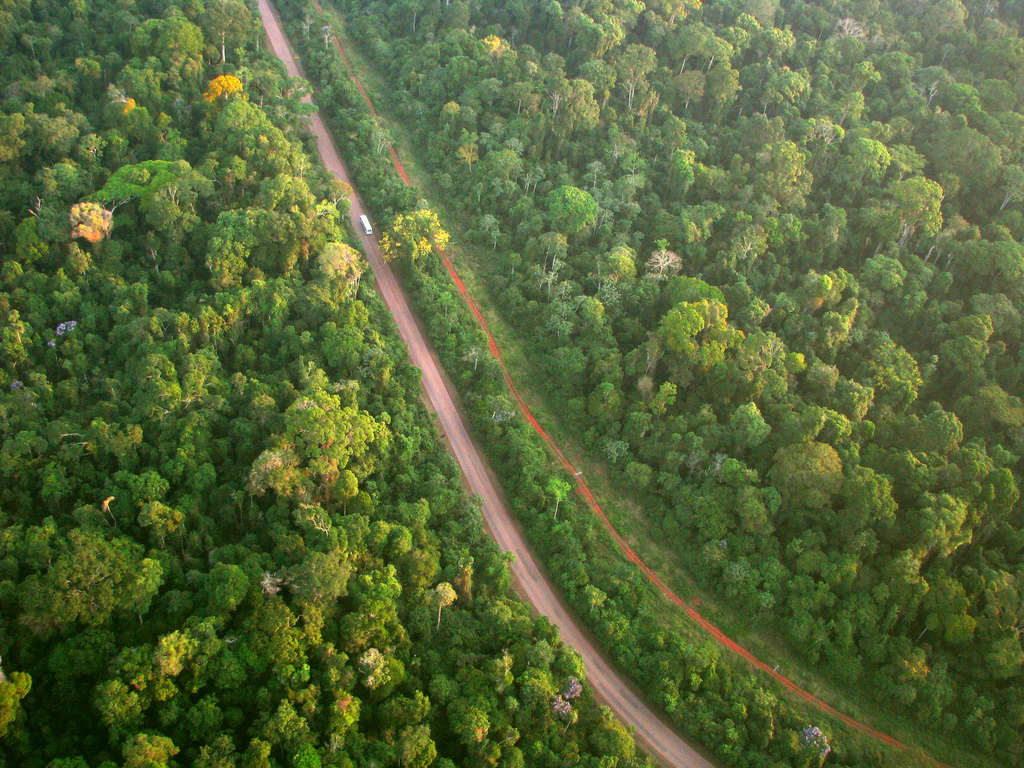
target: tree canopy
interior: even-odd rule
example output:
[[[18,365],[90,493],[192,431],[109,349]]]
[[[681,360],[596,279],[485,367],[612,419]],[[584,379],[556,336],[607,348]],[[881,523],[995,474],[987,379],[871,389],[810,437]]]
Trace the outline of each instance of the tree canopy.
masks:
[[[631,737],[594,699],[575,654],[511,592],[508,563],[487,536],[420,397],[419,379],[379,298],[360,277],[367,267],[343,218],[350,193],[313,160],[302,98],[309,91],[265,51],[252,4],[229,0],[159,2],[0,2],[0,430],[0,766],[31,768],[349,768],[353,766],[594,765],[640,766]],[[409,211],[392,230],[405,255],[422,258],[448,242],[433,213]],[[571,682],[581,689],[564,717],[551,706]]]
[[[818,2],[614,3],[461,3],[416,5],[340,0],[348,35],[392,85],[387,106],[414,136],[416,152],[452,213],[451,226],[489,297],[545,378],[544,396],[563,424],[638,504],[659,543],[670,542],[689,574],[836,684],[872,694],[874,705],[912,717],[924,743],[944,739],[999,765],[1020,765],[1021,621],[995,595],[1016,593],[1024,558],[1019,486],[1024,444],[1020,350],[1024,223],[1020,177],[1024,108],[1020,3],[824,4]],[[733,741],[724,720],[737,724],[718,690],[694,693],[716,717],[693,714],[692,658],[665,660],[673,628],[628,588],[586,515],[564,510],[557,518],[521,513],[547,553],[579,611],[642,685],[731,765],[798,764],[814,755],[780,757],[782,732],[751,725],[752,703]],[[551,473],[522,432],[494,367],[471,352],[484,344],[453,308],[456,297],[429,253],[409,270],[438,338],[451,338],[451,361],[480,431],[530,497],[553,504],[543,485]],[[366,145],[371,130],[346,90],[331,100],[354,149]],[[399,216],[415,207],[381,182],[379,202]],[[814,734],[817,760],[856,762],[833,737],[824,753]],[[330,84],[334,63],[327,51],[313,75]],[[372,162],[365,178],[387,178],[386,161]]]

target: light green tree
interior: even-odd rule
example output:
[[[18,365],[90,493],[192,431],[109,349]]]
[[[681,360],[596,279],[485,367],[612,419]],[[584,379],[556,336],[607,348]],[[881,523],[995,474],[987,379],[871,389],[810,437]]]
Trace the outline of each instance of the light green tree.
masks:
[[[560,232],[569,237],[580,235],[595,224],[598,211],[598,205],[594,198],[587,192],[576,187],[565,185],[552,192],[548,199],[549,208],[554,226]]]
[[[441,582],[434,590],[436,600],[438,607],[438,613],[436,629],[439,629],[441,614],[442,609],[453,604],[457,598],[457,593],[450,583],[446,582]]]
[[[549,478],[546,487],[546,491],[554,497],[556,501],[554,513],[554,517],[556,520],[560,503],[566,498],[571,488],[571,484],[561,477],[557,476],[553,476]]]

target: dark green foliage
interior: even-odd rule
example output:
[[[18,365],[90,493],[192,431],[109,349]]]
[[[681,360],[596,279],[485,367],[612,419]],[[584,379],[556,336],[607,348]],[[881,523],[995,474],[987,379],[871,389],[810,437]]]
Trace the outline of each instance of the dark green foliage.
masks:
[[[1024,432],[1020,349],[1024,221],[1020,180],[1024,51],[1013,6],[950,3],[911,6],[792,2],[710,3],[687,14],[669,3],[551,3],[539,8],[508,2],[435,4],[417,11],[403,4],[343,0],[351,33],[395,88],[391,105],[415,133],[441,193],[465,216],[467,237],[481,246],[488,289],[507,319],[522,331],[558,411],[645,502],[650,518],[679,548],[691,573],[762,623],[773,622],[798,653],[838,680],[876,692],[879,701],[1004,763],[1020,765],[1024,540],[1018,488]],[[437,308],[457,306],[438,264],[418,263],[409,275],[478,426],[522,496],[520,510],[549,554],[565,588],[619,660],[734,765],[766,764],[760,737],[779,759],[799,764],[797,725],[729,734],[727,708],[672,664],[656,667],[666,640],[647,640],[646,604],[587,554],[594,524],[568,510],[554,522],[531,511],[545,504],[546,464],[508,401],[471,320]],[[312,68],[354,157],[372,154],[372,122],[326,50]],[[379,157],[360,163],[365,180],[377,179],[377,209],[388,217],[411,206]],[[730,681],[725,699],[753,707]]]
[[[379,298],[359,278],[366,267],[341,224],[344,202],[303,146],[301,89],[260,48],[252,9],[237,2],[45,2],[0,5],[0,382],[0,766],[39,768],[195,766],[200,768],[491,765],[637,764],[633,745],[585,690],[571,728],[551,711],[554,694],[581,672],[579,659],[510,592],[508,565],[485,532],[420,400],[419,383]],[[87,239],[74,239],[69,219],[76,204],[80,221],[92,225]],[[218,76],[236,77],[244,90],[207,88]],[[437,585],[447,586],[438,623]]]

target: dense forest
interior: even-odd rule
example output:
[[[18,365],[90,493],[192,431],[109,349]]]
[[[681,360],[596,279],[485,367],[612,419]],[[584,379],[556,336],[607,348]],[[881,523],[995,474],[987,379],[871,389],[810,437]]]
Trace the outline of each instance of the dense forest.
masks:
[[[507,561],[489,540],[419,398],[419,382],[343,224],[347,191],[319,170],[308,151],[301,98],[307,91],[264,52],[256,9],[235,1],[19,0],[0,2],[0,639],[0,765],[15,768],[317,768],[321,766],[641,766],[631,736],[593,699],[577,657],[511,593]]]
[[[493,2],[340,0],[352,35],[385,77],[442,194],[460,213],[481,260],[493,300],[528,343],[559,410],[643,504],[688,571],[759,624],[771,624],[801,657],[916,720],[923,732],[950,734],[999,763],[1020,765],[1024,755],[1024,533],[1018,480],[1024,453],[1024,323],[1019,308],[1024,300],[1024,41],[1018,33],[1020,2],[717,2],[675,1]],[[621,658],[649,671],[645,684],[670,711],[692,697],[683,674],[652,674],[665,650],[639,626],[614,627],[621,604],[586,582],[592,565],[571,548],[550,555],[574,562],[562,579]],[[390,129],[383,121],[353,121],[368,148],[384,149]],[[508,413],[492,397],[491,420],[501,423]],[[414,281],[437,270],[421,258]],[[395,193],[391,213],[402,212],[402,195]],[[477,369],[473,347],[460,350]]]

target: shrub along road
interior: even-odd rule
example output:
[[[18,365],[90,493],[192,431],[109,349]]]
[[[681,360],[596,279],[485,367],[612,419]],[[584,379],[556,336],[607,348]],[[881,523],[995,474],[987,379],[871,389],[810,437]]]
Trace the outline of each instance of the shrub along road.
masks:
[[[559,597],[517,528],[488,470],[481,452],[470,438],[438,363],[393,273],[381,256],[375,238],[364,234],[357,218],[367,213],[358,194],[353,193],[349,215],[373,271],[380,292],[394,318],[414,364],[422,371],[424,388],[431,408],[437,413],[441,428],[472,492],[481,499],[484,518],[491,534],[502,550],[515,554],[512,572],[524,595],[534,608],[558,626],[563,640],[582,654],[588,673],[588,680],[598,694],[622,720],[635,728],[637,738],[645,749],[665,763],[680,768],[711,768],[712,763],[685,742],[654,713],[586,636]],[[292,76],[301,76],[296,59],[283,33],[275,13],[268,0],[259,0],[259,8],[272,48]],[[320,156],[328,170],[339,179],[351,185],[351,181],[318,112],[309,118]]]

